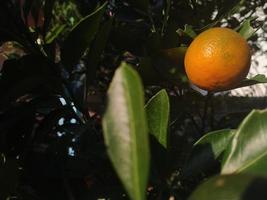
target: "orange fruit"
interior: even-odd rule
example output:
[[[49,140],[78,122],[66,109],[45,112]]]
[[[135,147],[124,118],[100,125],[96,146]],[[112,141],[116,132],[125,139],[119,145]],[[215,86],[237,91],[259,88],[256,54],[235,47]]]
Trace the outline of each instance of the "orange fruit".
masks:
[[[251,58],[250,49],[246,40],[238,33],[228,28],[212,28],[203,32],[196,37],[190,45],[185,56],[185,70],[188,77],[191,82],[200,88],[209,91],[221,91],[230,89],[238,85],[247,75],[249,71]]]

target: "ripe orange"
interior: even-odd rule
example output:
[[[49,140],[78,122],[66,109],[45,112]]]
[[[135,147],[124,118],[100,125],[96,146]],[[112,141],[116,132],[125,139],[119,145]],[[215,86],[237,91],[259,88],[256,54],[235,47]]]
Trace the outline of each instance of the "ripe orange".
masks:
[[[246,41],[241,35],[234,31],[230,29],[226,28],[212,28],[205,31],[198,35],[190,45],[186,53],[185,58],[185,70],[188,77],[191,82],[200,88],[210,91],[221,91],[230,89],[236,86],[243,79],[247,76],[250,66],[251,55],[249,46]]]

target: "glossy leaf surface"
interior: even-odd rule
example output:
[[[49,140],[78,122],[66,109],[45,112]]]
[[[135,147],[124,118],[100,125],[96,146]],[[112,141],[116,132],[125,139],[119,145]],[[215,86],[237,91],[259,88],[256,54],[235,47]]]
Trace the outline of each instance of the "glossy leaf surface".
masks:
[[[266,153],[267,151],[267,122],[266,124],[267,116],[267,110],[254,110],[244,119],[240,126],[236,131],[236,133],[225,155],[221,173],[224,174],[246,172],[248,169],[250,173],[257,174],[267,175],[266,170],[262,170],[258,171],[257,169],[262,168],[266,169],[267,165],[266,159],[267,159]]]
[[[148,134],[146,116],[144,106],[144,93],[142,83],[138,73],[127,64],[123,63],[116,71],[108,91],[108,102],[106,111],[103,120],[103,125],[105,141],[110,159],[130,198],[134,200],[137,199],[144,200],[145,198],[149,169],[149,159],[150,161],[149,151]]]

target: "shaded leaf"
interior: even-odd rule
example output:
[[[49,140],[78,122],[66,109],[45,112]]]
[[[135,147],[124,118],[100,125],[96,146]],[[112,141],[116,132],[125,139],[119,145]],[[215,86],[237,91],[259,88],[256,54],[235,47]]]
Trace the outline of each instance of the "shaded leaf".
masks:
[[[192,194],[189,199],[190,200],[229,200],[262,200],[266,199],[267,193],[266,186],[267,188],[267,178],[258,177],[247,175],[224,175],[222,176],[217,176],[207,180],[196,189]]]
[[[221,155],[228,145],[235,133],[235,131],[230,129],[226,129],[222,130],[215,131],[208,133],[198,140],[194,145],[193,151],[185,167],[184,171],[184,175],[186,176],[190,175],[190,176],[197,173],[204,172],[209,170],[215,165],[218,160],[219,156]]]
[[[144,93],[142,83],[138,73],[125,63],[122,63],[120,67],[116,71],[108,91],[108,102],[106,111],[103,120],[103,125],[105,141],[109,156],[118,175],[131,199],[145,200],[146,190],[149,171],[149,160],[150,160],[147,125],[146,120],[146,116],[144,106]]]
[[[247,79],[247,78],[242,81],[241,82],[240,84],[233,88],[231,89],[234,89],[244,87],[251,86],[257,84],[263,83],[267,83],[267,78],[266,76],[262,74],[257,74],[259,75],[255,75],[254,77]]]
[[[264,168],[266,169],[267,165],[267,158],[266,154],[267,150],[267,139],[266,135],[267,131],[267,126],[266,122],[267,118],[267,110],[258,111],[260,110],[253,110],[243,121],[237,130],[235,135],[227,150],[226,154],[225,154],[221,172],[222,174],[237,173],[245,172],[249,171],[251,173],[256,174],[267,175],[266,170],[257,170]]]
[[[149,132],[153,135],[154,135],[157,140],[163,147],[167,148],[168,144],[168,129],[169,117],[170,109],[169,98],[167,93],[166,90],[161,90],[149,100],[145,107],[147,115],[147,117]]]
[[[97,68],[98,65],[101,57],[101,55],[105,47],[108,40],[109,36],[113,21],[113,18],[111,18],[101,26],[98,32],[89,52],[88,58],[87,69],[87,75],[86,73],[87,79],[87,84],[91,83],[94,79],[96,74]]]
[[[91,14],[83,18],[72,30],[67,37],[63,44],[61,55],[62,62],[66,65],[68,71],[71,72],[72,70],[73,65],[77,64],[77,63],[94,38],[96,33],[97,33],[101,19],[104,13],[107,3],[105,3],[94,12]]]

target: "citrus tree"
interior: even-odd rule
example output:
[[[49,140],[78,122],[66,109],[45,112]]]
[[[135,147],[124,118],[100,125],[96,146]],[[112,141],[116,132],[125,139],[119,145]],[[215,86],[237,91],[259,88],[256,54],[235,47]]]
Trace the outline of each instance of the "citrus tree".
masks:
[[[219,102],[216,97],[226,91],[267,82],[267,78],[262,73],[250,78],[246,78],[250,68],[253,51],[257,46],[257,30],[262,27],[264,20],[255,19],[253,15],[259,7],[266,11],[266,1],[186,1],[158,0],[98,1],[6,0],[0,4],[0,43],[6,45],[11,45],[14,51],[4,51],[0,82],[0,199],[24,199],[28,200],[53,199],[83,200],[88,199],[130,199],[134,200],[157,199],[188,199],[192,200],[227,199],[239,200],[250,199],[265,199],[266,194],[267,110],[256,110],[234,117],[215,112]]]

